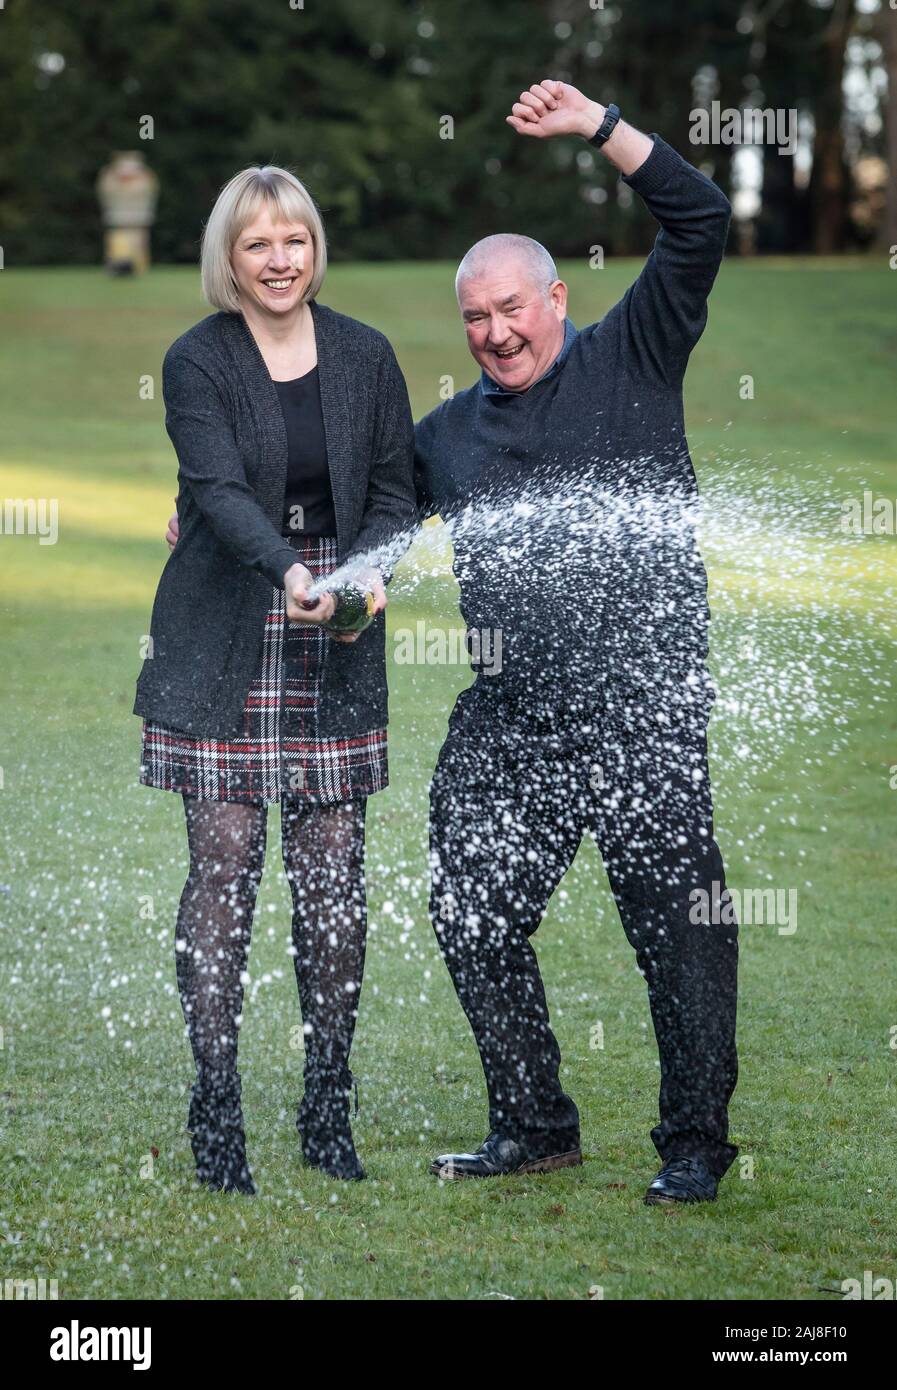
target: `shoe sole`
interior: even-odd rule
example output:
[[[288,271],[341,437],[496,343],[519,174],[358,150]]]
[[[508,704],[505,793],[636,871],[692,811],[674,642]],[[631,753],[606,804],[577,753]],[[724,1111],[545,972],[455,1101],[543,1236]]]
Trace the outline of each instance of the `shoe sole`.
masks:
[[[659,1205],[678,1206],[713,1201],[717,1200],[716,1195],[703,1197],[699,1196],[676,1198],[648,1192],[645,1197],[644,1201],[646,1205]]]
[[[507,1172],[483,1173],[464,1172],[456,1170],[451,1164],[440,1164],[435,1161],[430,1165],[429,1173],[444,1180],[479,1179],[498,1177],[510,1177],[522,1175],[543,1173],[569,1167],[582,1165],[582,1156],[581,1149],[562,1154],[551,1155],[541,1159],[529,1160],[515,1169]]]

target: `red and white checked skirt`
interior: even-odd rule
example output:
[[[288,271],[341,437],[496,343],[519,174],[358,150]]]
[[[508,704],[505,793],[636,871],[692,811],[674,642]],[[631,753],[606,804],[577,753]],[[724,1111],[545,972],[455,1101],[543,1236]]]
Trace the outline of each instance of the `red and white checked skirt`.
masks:
[[[244,702],[244,735],[227,740],[198,739],[147,720],[143,725],[140,783],[212,801],[258,804],[286,800],[305,800],[333,804],[373,794],[388,784],[386,729],[379,729],[354,738],[319,737],[317,718],[326,644],[333,639],[317,625],[286,622],[284,591],[274,588],[265,626],[260,668]],[[298,561],[306,566],[315,578],[332,572],[337,566],[337,543],[334,537],[288,536]]]

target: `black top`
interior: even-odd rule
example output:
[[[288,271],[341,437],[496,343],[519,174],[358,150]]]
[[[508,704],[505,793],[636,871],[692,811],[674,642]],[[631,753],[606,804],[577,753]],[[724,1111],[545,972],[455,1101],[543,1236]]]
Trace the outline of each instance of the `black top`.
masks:
[[[336,536],[336,522],[326,446],[317,365],[309,372],[294,380],[274,382],[284,418],[288,444],[288,463],[282,527],[284,534],[303,534],[315,536]]]

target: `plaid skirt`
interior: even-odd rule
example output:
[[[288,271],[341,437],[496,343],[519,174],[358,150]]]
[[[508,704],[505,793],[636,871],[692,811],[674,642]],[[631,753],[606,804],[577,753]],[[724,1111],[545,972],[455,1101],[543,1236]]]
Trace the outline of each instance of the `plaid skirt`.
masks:
[[[265,624],[260,667],[244,702],[244,735],[228,740],[198,739],[147,720],[143,724],[139,783],[211,801],[257,804],[288,800],[333,804],[374,794],[388,784],[386,729],[378,729],[354,738],[321,738],[317,731],[317,715],[326,645],[332,638],[317,625],[286,621],[284,591],[274,588]],[[286,538],[315,579],[337,567],[337,539],[292,535]]]

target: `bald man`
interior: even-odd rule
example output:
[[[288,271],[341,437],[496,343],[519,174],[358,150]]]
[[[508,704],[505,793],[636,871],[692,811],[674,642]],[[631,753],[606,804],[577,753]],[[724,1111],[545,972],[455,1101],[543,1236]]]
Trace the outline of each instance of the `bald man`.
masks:
[[[571,86],[547,79],[521,94],[507,121],[524,137],[580,136],[612,163],[661,225],[653,251],[634,285],[600,321],[578,331],[566,315],[567,291],[547,250],[526,236],[491,235],[468,251],[457,272],[457,297],[471,353],[482,370],[479,380],[427,415],[416,428],[418,489],[422,512],[440,514],[452,531],[463,618],[491,659],[457,700],[431,785],[431,913],[442,953],[479,1048],[488,1091],[490,1133],[477,1149],[435,1158],[430,1171],[444,1180],[547,1171],[581,1163],[579,1113],[559,1080],[560,1055],[531,938],[587,831],[597,840],[624,928],[647,986],[660,1058],[659,1122],[651,1133],[663,1166],[646,1191],[648,1204],[710,1201],[738,1150],[728,1141],[727,1107],[738,1076],[735,1046],[737,927],[730,911],[695,915],[695,901],[730,905],[713,828],[705,730],[714,694],[707,670],[706,576],[694,538],[695,479],[684,430],[682,386],[689,355],[707,323],[707,300],[724,251],[731,208],[722,192],[657,136],[649,137]],[[589,983],[578,976],[565,986],[578,999]]]

